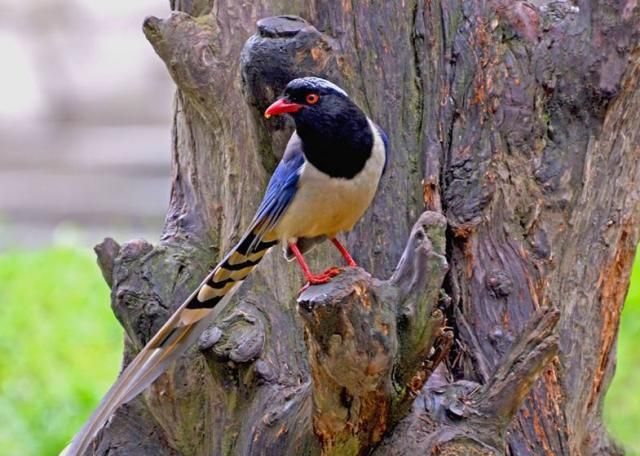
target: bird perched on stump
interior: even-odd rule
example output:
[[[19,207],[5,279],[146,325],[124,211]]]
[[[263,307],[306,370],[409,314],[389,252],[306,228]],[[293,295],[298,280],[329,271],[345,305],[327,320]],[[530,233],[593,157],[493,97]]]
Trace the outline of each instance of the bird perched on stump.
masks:
[[[200,285],[176,311],[126,368],[104,398],[94,413],[62,454],[78,456],[85,452],[96,433],[120,405],[134,398],[151,383],[181,354],[188,348],[209,325],[249,274],[273,246],[282,242],[287,260],[297,260],[308,286],[325,283],[341,272],[340,268],[332,267],[319,274],[313,274],[302,255],[320,242],[330,240],[341,254],[348,266],[356,266],[355,261],[336,237],[340,233],[351,230],[372,202],[381,177],[386,167],[388,154],[387,138],[384,132],[368,118],[340,87],[326,80],[314,77],[293,79],[286,87],[283,96],[266,109],[265,117],[287,114],[293,118],[296,128],[270,181],[256,215],[240,241],[208,275]]]

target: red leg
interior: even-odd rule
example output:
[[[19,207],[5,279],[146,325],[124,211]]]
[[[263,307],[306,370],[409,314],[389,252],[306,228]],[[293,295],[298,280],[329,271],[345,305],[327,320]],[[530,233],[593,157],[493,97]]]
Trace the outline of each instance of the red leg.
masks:
[[[300,292],[304,291],[309,285],[322,284],[329,282],[330,280],[341,272],[338,268],[330,268],[321,274],[315,275],[312,273],[302,254],[295,243],[288,243],[289,247],[293,253],[308,283]]]
[[[344,246],[336,239],[338,238],[332,238],[331,240],[332,242],[341,254],[347,263],[349,267],[356,267],[357,265],[356,263],[351,256]]]

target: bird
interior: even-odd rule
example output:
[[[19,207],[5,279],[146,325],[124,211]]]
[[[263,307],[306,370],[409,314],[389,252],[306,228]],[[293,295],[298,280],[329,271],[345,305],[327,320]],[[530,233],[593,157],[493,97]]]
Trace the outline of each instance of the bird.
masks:
[[[389,147],[386,133],[364,113],[341,87],[325,79],[310,76],[291,80],[286,86],[282,95],[266,109],[264,116],[268,119],[274,116],[287,115],[293,119],[295,129],[269,182],[255,216],[238,242],[211,271],[187,299],[170,317],[124,370],[83,427],[60,455],[84,455],[95,436],[119,406],[133,399],[166,370],[169,365],[194,343],[229,301],[233,294],[270,249],[282,243],[286,260],[298,262],[306,283],[305,287],[326,283],[342,272],[342,268],[332,267],[321,273],[313,274],[303,255],[322,242],[330,240],[340,253],[349,268],[357,265],[352,256],[337,238],[339,234],[350,231],[372,203],[388,161]]]

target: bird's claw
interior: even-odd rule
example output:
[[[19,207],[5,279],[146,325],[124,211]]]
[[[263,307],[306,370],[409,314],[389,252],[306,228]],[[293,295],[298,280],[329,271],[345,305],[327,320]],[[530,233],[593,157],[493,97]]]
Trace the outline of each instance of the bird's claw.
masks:
[[[338,267],[331,267],[326,270],[319,275],[322,277],[328,276],[329,278],[330,279],[338,275],[344,271],[344,268]],[[325,283],[327,282],[322,282]]]
[[[344,271],[344,268],[332,267],[319,274],[307,276],[307,283],[299,290],[299,294],[301,294],[309,288],[310,286],[324,284],[330,282],[332,278],[338,275]]]

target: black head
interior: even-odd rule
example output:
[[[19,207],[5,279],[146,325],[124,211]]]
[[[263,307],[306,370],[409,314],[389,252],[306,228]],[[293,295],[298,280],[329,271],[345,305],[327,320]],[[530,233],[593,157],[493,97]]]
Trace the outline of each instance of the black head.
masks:
[[[338,116],[345,111],[359,110],[349,98],[346,92],[338,86],[326,80],[315,77],[306,77],[292,80],[287,85],[282,96],[264,112],[267,119],[273,115],[290,114],[296,122],[297,127],[301,124],[319,120],[325,123]]]
[[[288,114],[295,120],[296,130],[302,141],[305,155],[310,162],[330,175],[338,177],[352,177],[363,168],[370,155],[373,142],[373,135],[366,116],[340,87],[324,79],[313,77],[307,77],[292,80],[286,87],[282,96],[264,112],[267,119],[273,115]]]

